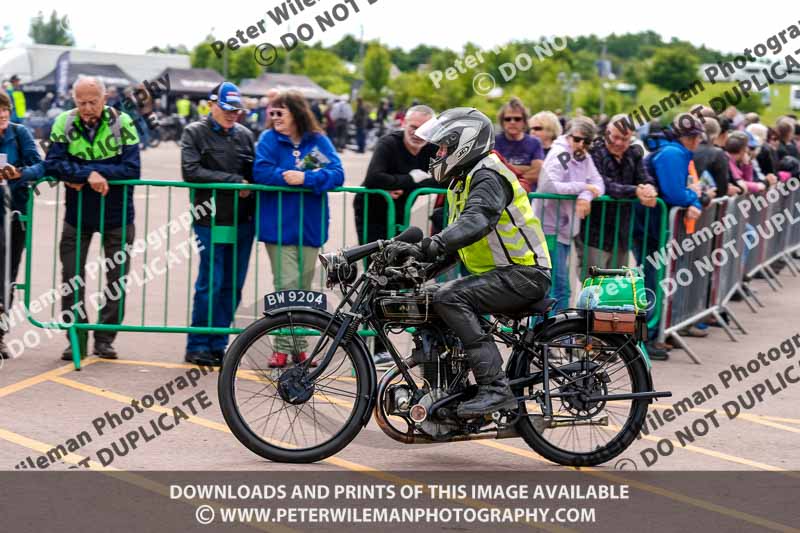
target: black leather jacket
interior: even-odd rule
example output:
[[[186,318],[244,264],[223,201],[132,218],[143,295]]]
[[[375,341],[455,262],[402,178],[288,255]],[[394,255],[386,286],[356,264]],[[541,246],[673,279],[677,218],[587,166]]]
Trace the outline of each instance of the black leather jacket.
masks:
[[[208,116],[200,120],[190,124],[184,129],[181,140],[181,168],[184,181],[199,183],[240,183],[252,180],[252,170],[254,158],[254,145],[252,133],[242,125],[236,124],[227,132]],[[237,193],[233,191],[217,191],[216,202],[216,225],[234,225],[234,200]],[[251,194],[247,199],[239,198],[239,224],[253,220],[255,194]],[[194,204],[199,205],[211,199],[213,193],[211,189],[202,190],[198,189],[195,193]],[[210,216],[204,216],[196,222],[202,225],[211,225]]]
[[[435,255],[444,255],[451,256],[458,250],[476,242],[491,232],[498,222],[504,210],[513,201],[513,191],[505,178],[493,170],[486,168],[482,168],[473,174],[465,207],[458,218],[441,232],[432,237],[430,246],[435,250]],[[463,179],[455,179],[451,187],[463,186]]]

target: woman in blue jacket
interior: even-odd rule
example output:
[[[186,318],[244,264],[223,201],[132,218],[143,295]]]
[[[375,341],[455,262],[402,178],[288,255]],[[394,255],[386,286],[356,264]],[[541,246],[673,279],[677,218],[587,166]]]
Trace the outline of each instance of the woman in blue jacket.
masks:
[[[10,196],[11,212],[26,213],[29,193],[28,184],[44,176],[44,164],[38,152],[32,135],[24,126],[11,123],[11,101],[5,92],[0,91],[0,154],[4,154],[6,163],[0,167],[0,178],[7,180]],[[13,213],[11,225],[11,269],[9,282],[13,283],[16,279],[25,242],[25,229],[17,215]],[[0,301],[3,305],[3,310],[11,307],[11,302],[2,302],[5,292],[4,254],[6,251],[5,242],[0,242]],[[0,202],[0,239],[5,239],[5,202]],[[8,358],[8,352],[3,341],[5,322],[0,327],[0,358]]]
[[[298,192],[261,192],[258,226],[259,240],[265,243],[272,267],[275,291],[294,288],[310,289],[319,249],[328,239],[329,205],[326,192],[344,184],[344,173],[340,160],[333,146],[318,124],[304,98],[298,92],[287,92],[279,95],[271,104],[269,112],[272,128],[261,135],[257,146],[253,174],[254,181],[259,184],[297,188]],[[305,339],[296,339],[296,344],[289,338],[275,337],[274,352],[269,362],[271,367],[285,367],[290,353],[296,363],[306,359],[307,343]]]

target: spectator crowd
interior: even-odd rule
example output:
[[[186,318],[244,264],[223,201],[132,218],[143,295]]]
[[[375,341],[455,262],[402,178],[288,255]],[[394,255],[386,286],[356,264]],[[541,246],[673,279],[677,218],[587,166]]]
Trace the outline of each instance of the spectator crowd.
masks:
[[[330,212],[327,193],[345,183],[340,153],[347,148],[372,154],[362,186],[386,191],[393,201],[398,220],[386,219],[386,200],[374,195],[356,195],[354,209],[359,241],[367,242],[386,237],[405,211],[408,198],[416,188],[437,186],[427,169],[437,149],[415,136],[415,130],[436,114],[435,109],[415,101],[408,109],[396,109],[388,98],[372,109],[360,97],[355,101],[309,102],[298,93],[271,91],[253,105],[231,82],[223,82],[196,105],[184,96],[175,101],[175,112],[180,119],[181,174],[186,182],[206,184],[258,184],[289,188],[279,192],[198,189],[192,198],[197,206],[216,198],[215,220],[208,215],[195,220],[193,230],[201,252],[192,305],[191,327],[230,328],[240,301],[254,239],[263,243],[271,263],[275,290],[311,287],[317,254],[328,238]],[[522,101],[512,97],[498,112],[495,150],[528,192],[546,193],[534,200],[534,213],[541,219],[554,269],[551,295],[561,310],[573,303],[570,279],[584,277],[587,264],[608,268],[642,265],[646,284],[654,293],[657,275],[647,256],[657,251],[659,206],[687,208],[687,225],[698,218],[714,198],[756,194],[800,174],[798,118],[790,114],[767,126],[756,113],[742,114],[733,106],[718,115],[708,108],[679,114],[667,128],[656,122],[647,125],[646,134],[626,127],[626,115],[586,117],[579,108],[569,119],[558,110],[530,113]],[[76,81],[68,103],[50,102],[50,109],[55,108],[46,155],[42,159],[31,132],[19,123],[24,115],[24,97],[0,91],[0,162],[11,192],[10,210],[25,214],[31,183],[50,175],[66,185],[66,210],[59,246],[63,282],[84,277],[86,258],[94,234],[101,231],[104,256],[121,258],[107,274],[107,285],[117,285],[127,266],[129,249],[137,230],[132,187],[115,186],[114,181],[139,179],[147,126],[141,118],[159,109],[156,101],[131,116],[119,108],[120,95],[89,76]],[[228,335],[191,333],[186,342],[185,361],[205,365],[219,365],[227,347]],[[3,288],[17,278],[27,230],[15,215],[12,219],[10,250],[3,244],[0,254],[11,253],[10,279],[2,278]],[[268,362],[273,368],[306,360],[306,342],[290,345],[278,338]],[[114,329],[95,330],[93,352],[102,358],[116,358]],[[106,299],[98,322],[107,325],[121,324],[125,315],[124,299]],[[61,299],[64,309],[76,309],[75,320],[86,320],[82,286]],[[654,340],[658,331],[651,331],[648,352],[653,359],[666,359],[672,346]],[[591,215],[600,208],[596,199],[603,196],[632,200],[628,203],[607,203],[604,217]],[[682,329],[681,335],[706,336],[713,322]],[[374,347],[376,364],[391,360],[382,345]],[[575,195],[574,202],[548,198],[547,194]],[[440,227],[442,216],[431,217],[434,232]],[[0,355],[7,355],[0,330]],[[69,346],[61,357],[72,359]]]

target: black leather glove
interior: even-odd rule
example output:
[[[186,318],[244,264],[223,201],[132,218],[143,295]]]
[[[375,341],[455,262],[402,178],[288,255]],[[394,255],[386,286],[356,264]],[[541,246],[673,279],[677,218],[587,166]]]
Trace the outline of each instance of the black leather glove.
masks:
[[[427,237],[422,240],[420,245],[421,249],[425,256],[425,260],[429,262],[433,262],[437,260],[442,254],[443,250],[440,244],[435,240]]]
[[[401,265],[408,257],[412,257],[417,260],[423,260],[425,255],[419,245],[402,242],[393,242],[387,246],[385,250],[388,263],[391,265]]]

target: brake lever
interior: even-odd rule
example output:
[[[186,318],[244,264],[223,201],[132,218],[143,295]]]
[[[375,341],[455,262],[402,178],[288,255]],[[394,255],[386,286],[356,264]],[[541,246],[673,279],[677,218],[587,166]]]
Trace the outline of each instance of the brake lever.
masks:
[[[400,269],[396,267],[386,267],[385,269],[384,267],[384,272],[387,276],[396,277],[405,277],[405,276],[404,272]]]

